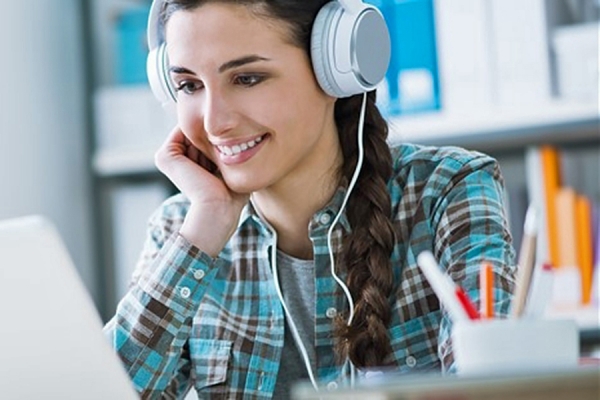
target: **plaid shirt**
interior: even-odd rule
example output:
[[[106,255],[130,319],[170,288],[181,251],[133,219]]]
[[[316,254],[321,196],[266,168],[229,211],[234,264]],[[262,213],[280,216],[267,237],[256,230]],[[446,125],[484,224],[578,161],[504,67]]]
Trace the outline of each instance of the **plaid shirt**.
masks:
[[[276,245],[273,233],[249,203],[242,214],[238,228],[217,259],[212,258],[187,242],[178,232],[190,203],[179,194],[165,202],[150,219],[147,240],[129,291],[119,304],[115,317],[104,327],[142,398],[181,398],[193,385],[201,398],[271,398],[278,373],[284,340],[284,313],[275,289],[270,261],[270,248]],[[514,256],[503,203],[503,183],[497,162],[488,156],[451,147],[435,148],[404,144],[392,149],[394,173],[388,185],[392,203],[392,215],[397,241],[391,256],[395,290],[391,299],[392,319],[388,329],[393,351],[389,361],[403,373],[453,369],[449,318],[416,263],[417,254],[425,250],[432,251],[442,268],[465,290],[475,303],[479,304],[478,277],[480,266],[485,260],[495,266],[495,315],[507,315],[514,284]],[[321,383],[343,384],[348,378],[333,351],[332,318],[338,311],[347,311],[347,302],[342,291],[331,276],[326,236],[329,225],[338,211],[346,190],[341,186],[328,205],[314,215],[309,225],[309,234],[314,246],[316,314],[313,346],[317,356],[315,373]],[[339,251],[342,235],[349,230],[348,221],[343,216],[333,233],[333,248]]]

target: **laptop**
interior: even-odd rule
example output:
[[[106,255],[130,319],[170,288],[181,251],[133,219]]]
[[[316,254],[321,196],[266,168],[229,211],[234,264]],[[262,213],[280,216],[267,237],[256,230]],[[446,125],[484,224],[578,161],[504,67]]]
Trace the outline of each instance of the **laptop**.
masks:
[[[38,399],[45,398],[66,400],[75,399],[79,400],[134,399],[138,397],[120,361],[102,330],[103,324],[92,300],[85,288],[56,229],[46,218],[37,216],[0,221],[0,351],[0,397],[4,399]]]

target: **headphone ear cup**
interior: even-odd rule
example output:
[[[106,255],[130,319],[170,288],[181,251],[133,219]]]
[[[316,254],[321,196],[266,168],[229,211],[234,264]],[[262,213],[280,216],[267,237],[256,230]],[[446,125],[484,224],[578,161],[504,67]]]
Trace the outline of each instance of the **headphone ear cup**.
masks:
[[[390,60],[391,52],[391,43],[388,29],[384,19],[378,9],[373,6],[362,3],[362,8],[357,11],[349,12],[337,1],[331,1],[320,9],[314,22],[311,34],[311,55],[314,73],[323,90],[331,96],[342,98],[369,91],[374,90],[384,77]]]
[[[332,22],[336,13],[341,13],[343,10],[340,4],[336,1],[332,1],[323,6],[319,11],[314,21],[311,36],[311,56],[314,73],[319,84],[326,93],[334,97],[345,97],[343,92],[336,83],[332,73],[333,69],[331,53],[330,45],[331,47]]]
[[[156,98],[165,106],[176,101],[175,91],[171,83],[168,73],[168,63],[165,44],[163,43],[149,52],[146,63],[148,80],[152,91]]]

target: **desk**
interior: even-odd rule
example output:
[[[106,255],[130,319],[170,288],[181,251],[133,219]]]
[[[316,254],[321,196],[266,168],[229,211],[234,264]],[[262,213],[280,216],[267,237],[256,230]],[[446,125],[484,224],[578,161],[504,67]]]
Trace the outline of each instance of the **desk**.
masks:
[[[388,374],[359,383],[352,389],[346,388],[329,391],[324,387],[318,394],[309,383],[301,383],[293,387],[292,400],[366,400],[473,400],[477,399],[496,400],[598,400],[600,396],[600,367],[596,365],[558,371],[546,371],[466,377],[434,374],[412,375],[414,376]]]

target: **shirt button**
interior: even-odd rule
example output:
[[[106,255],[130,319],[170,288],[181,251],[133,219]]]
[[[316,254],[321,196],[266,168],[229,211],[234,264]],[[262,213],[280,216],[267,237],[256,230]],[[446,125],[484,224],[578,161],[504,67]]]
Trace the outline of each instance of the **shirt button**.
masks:
[[[331,216],[329,213],[325,212],[326,213],[321,214],[319,218],[319,222],[324,225],[328,225],[331,220]]]
[[[258,389],[260,392],[263,388],[264,376],[264,372],[261,372],[259,380],[259,384]]]
[[[411,368],[413,368],[416,366],[417,362],[417,360],[412,356],[408,356],[405,361],[406,365]]]
[[[200,280],[204,278],[205,274],[206,273],[202,270],[196,270],[193,275],[196,280]]]
[[[189,298],[191,294],[191,290],[188,287],[184,287],[180,289],[180,295],[185,299]]]
[[[338,388],[338,386],[337,382],[333,381],[332,381],[327,384],[327,390],[334,390]]]
[[[335,318],[337,314],[337,309],[333,307],[331,307],[326,310],[326,316],[331,319]]]

